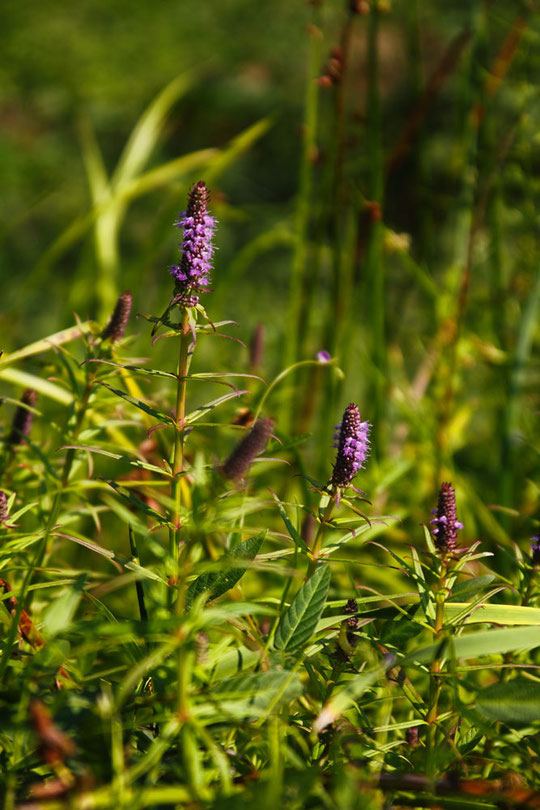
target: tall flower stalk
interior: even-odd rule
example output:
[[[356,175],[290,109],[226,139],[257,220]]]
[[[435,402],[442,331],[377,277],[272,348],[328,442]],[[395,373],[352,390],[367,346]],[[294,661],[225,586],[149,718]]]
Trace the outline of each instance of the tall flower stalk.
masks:
[[[370,426],[367,421],[362,421],[357,405],[350,403],[345,410],[342,420],[335,428],[334,445],[337,449],[337,453],[332,475],[329,484],[330,497],[320,521],[319,528],[313,544],[310,564],[308,568],[307,577],[311,576],[315,571],[321,553],[325,530],[331,519],[335,507],[339,504],[343,491],[352,485],[353,478],[363,467],[369,452],[370,442],[369,438]]]
[[[189,193],[186,211],[180,215],[176,225],[183,230],[180,261],[170,269],[175,282],[174,296],[169,306],[179,306],[181,310],[179,326],[180,342],[177,369],[177,385],[175,411],[175,436],[172,463],[173,475],[171,493],[174,505],[170,523],[169,538],[169,552],[173,565],[172,584],[176,584],[176,593],[170,589],[170,607],[174,601],[175,615],[180,616],[185,612],[186,584],[191,567],[191,545],[186,538],[182,547],[181,513],[182,509],[182,483],[184,456],[187,379],[195,342],[195,328],[197,311],[205,312],[199,303],[199,294],[209,291],[213,251],[212,239],[216,223],[215,219],[208,211],[209,194],[204,181],[198,181]],[[178,648],[177,710],[179,718],[189,719],[189,689],[194,653],[185,640]],[[181,739],[185,766],[192,782],[196,781],[193,775],[197,770],[192,761],[194,751],[191,726],[184,726]]]
[[[440,487],[437,508],[433,510],[432,531],[440,558],[437,578],[435,600],[436,598],[435,616],[433,631],[437,642],[442,641],[444,629],[444,609],[451,585],[452,574],[451,565],[453,557],[457,547],[457,531],[463,527],[462,523],[457,520],[455,492],[453,486],[447,482],[443,482]],[[427,730],[428,770],[433,771],[436,746],[438,708],[442,685],[441,680],[441,659],[437,656],[430,667],[430,690],[426,720],[428,725]]]
[[[186,410],[186,393],[187,377],[193,351],[195,333],[192,312],[199,304],[199,294],[208,291],[212,266],[213,246],[212,241],[216,220],[208,211],[209,194],[204,181],[198,181],[189,193],[186,211],[180,215],[176,225],[183,230],[183,238],[180,244],[181,256],[179,264],[171,266],[171,273],[175,281],[174,295],[171,304],[181,306],[179,355],[177,369],[177,386],[175,412],[176,430],[172,462],[173,470],[172,496],[174,503],[174,510],[169,538],[169,553],[175,564],[174,577],[178,584],[177,611],[182,613],[184,596],[178,570],[181,538],[180,534],[182,479],[185,434],[184,429]],[[190,553],[186,546],[186,564]]]

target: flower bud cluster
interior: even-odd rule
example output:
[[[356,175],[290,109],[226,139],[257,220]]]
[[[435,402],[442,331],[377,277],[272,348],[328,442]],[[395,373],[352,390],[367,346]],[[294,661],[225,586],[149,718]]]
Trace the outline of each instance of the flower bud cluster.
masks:
[[[193,186],[188,198],[187,210],[179,217],[176,226],[183,229],[183,240],[180,246],[182,253],[180,263],[171,267],[171,272],[176,282],[175,290],[176,302],[184,306],[196,306],[199,301],[199,293],[208,291],[212,266],[213,247],[212,240],[216,222],[215,218],[209,214],[208,209],[209,194],[204,181],[200,181]]]
[[[435,543],[439,550],[443,552],[451,552],[456,548],[457,542],[457,531],[463,528],[463,524],[457,520],[456,511],[456,506],[455,491],[450,483],[443,482],[440,489],[437,508],[432,513],[434,516],[430,522],[433,526],[432,532],[435,537]]]
[[[361,420],[359,409],[355,404],[351,403],[345,410],[341,423],[336,426],[336,432],[334,438],[334,445],[338,450],[331,480],[331,485],[342,488],[349,486],[355,474],[362,468],[369,451],[369,423]]]

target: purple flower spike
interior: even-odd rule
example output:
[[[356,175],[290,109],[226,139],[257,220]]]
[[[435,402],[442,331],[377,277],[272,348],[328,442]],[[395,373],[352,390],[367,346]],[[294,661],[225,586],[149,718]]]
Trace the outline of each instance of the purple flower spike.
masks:
[[[457,531],[463,528],[463,524],[456,519],[456,508],[455,493],[454,489],[450,483],[442,483],[439,493],[436,515],[431,521],[434,526],[432,532],[435,537],[435,542],[438,549],[444,553],[448,553],[455,550],[457,543]]]
[[[350,485],[355,474],[362,468],[369,451],[369,432],[370,426],[367,421],[362,422],[358,407],[351,403],[345,410],[342,421],[336,428],[335,441],[334,445],[338,450],[330,484],[336,487],[344,488]]]
[[[182,253],[180,263],[172,267],[171,272],[176,281],[175,292],[176,302],[184,306],[196,306],[199,300],[198,293],[207,292],[210,281],[213,251],[212,239],[216,223],[215,218],[209,214],[207,206],[209,198],[209,194],[204,181],[200,181],[193,186],[188,198],[187,209],[179,218],[176,225],[184,230],[183,239],[181,246]]]
[[[532,560],[534,565],[540,565],[540,538],[537,536],[533,536],[531,539],[531,550]]]

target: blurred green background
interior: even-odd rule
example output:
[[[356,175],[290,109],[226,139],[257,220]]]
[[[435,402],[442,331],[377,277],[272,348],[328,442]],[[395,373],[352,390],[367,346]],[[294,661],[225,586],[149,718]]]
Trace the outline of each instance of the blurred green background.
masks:
[[[160,314],[172,293],[167,267],[175,261],[178,234],[171,226],[193,181],[207,178],[219,223],[213,295],[204,301],[212,319],[234,318],[246,343],[258,321],[266,327],[265,378],[289,363],[329,348],[347,377],[299,376],[283,429],[315,433],[309,448],[320,473],[328,465],[330,427],[351,398],[375,425],[376,445],[371,483],[382,491],[400,476],[398,500],[409,500],[419,521],[441,478],[452,475],[470,519],[469,532],[488,532],[495,541],[526,537],[534,530],[538,504],[535,414],[537,403],[538,203],[540,155],[538,88],[540,26],[534,2],[380,0],[376,14],[367,2],[280,0],[230,0],[224,3],[86,1],[71,3],[4,4],[0,152],[3,192],[1,202],[2,346],[7,352],[73,323],[73,314],[104,320],[119,292],[132,289],[135,310]],[[248,353],[201,348],[200,366],[245,367]],[[130,166],[125,149],[141,117],[153,102],[153,125],[141,134]],[[147,325],[138,321],[134,354],[151,354]],[[173,367],[163,340],[152,353],[152,364]],[[40,358],[28,363],[39,374]]]

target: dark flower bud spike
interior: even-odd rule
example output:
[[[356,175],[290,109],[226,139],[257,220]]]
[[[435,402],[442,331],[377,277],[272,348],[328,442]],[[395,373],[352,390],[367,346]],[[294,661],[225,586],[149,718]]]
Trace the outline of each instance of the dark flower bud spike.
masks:
[[[454,489],[450,483],[444,482],[441,486],[439,493],[437,509],[433,510],[434,516],[430,522],[433,526],[432,533],[435,537],[435,543],[438,549],[444,553],[449,553],[455,551],[457,544],[457,531],[463,528],[463,524],[457,520],[456,513],[456,506],[455,493]]]
[[[29,408],[35,408],[37,401],[37,392],[33,389],[26,389],[23,393],[21,399],[22,404],[17,408],[13,419],[11,431],[7,440],[8,444],[14,445],[18,445],[29,435],[33,421],[34,416],[32,412]],[[29,406],[27,408],[23,405]]]
[[[222,467],[222,471],[226,478],[231,479],[236,479],[243,478],[248,471],[255,458],[265,449],[272,432],[274,425],[273,420],[266,418],[258,420],[247,434],[233,451]]]
[[[130,315],[132,304],[132,295],[130,291],[125,291],[118,299],[114,310],[102,334],[102,340],[110,339],[111,343],[115,343],[123,337]]]

